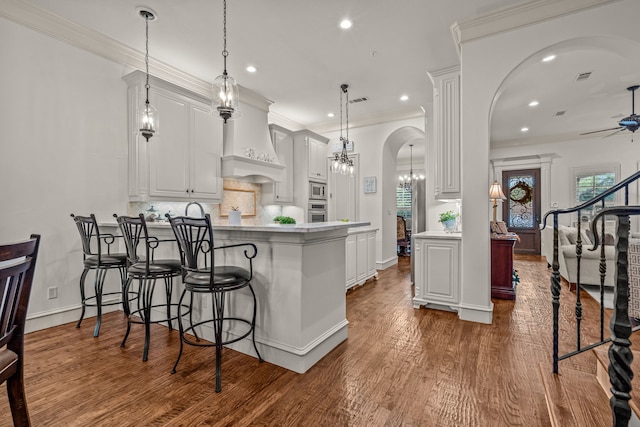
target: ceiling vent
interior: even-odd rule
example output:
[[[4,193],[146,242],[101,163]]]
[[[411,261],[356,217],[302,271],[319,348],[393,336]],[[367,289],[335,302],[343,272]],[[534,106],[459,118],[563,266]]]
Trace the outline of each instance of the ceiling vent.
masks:
[[[557,117],[565,115],[566,111],[567,110],[561,110],[563,111],[558,111],[554,113],[554,116]]]
[[[587,79],[591,76],[592,72],[585,72],[583,73],[579,73],[576,78],[575,80],[578,81],[582,81]]]
[[[364,101],[368,101],[368,97],[360,97],[362,98],[357,98],[349,101],[350,104],[364,102]]]

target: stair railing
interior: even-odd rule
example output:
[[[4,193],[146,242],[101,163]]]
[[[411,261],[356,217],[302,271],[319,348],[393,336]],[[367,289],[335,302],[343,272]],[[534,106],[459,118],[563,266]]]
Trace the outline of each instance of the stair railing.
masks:
[[[609,352],[609,373],[612,393],[611,404],[614,422],[614,426],[627,426],[631,413],[628,401],[630,397],[632,373],[631,364],[633,358],[630,348],[630,337],[632,330],[628,315],[629,288],[628,283],[628,249],[630,225],[629,215],[640,215],[640,206],[628,206],[629,185],[640,178],[639,171],[590,200],[574,208],[551,210],[545,214],[540,229],[545,228],[548,216],[553,216],[553,254],[551,280],[551,286],[553,321],[553,372],[558,374],[558,362],[606,343],[612,342]],[[559,248],[558,239],[559,215],[577,213],[576,264],[577,269],[576,280],[576,303],[575,308],[576,330],[576,349],[560,356],[559,345],[560,277],[558,252]],[[581,211],[600,203],[602,208],[593,218],[590,225],[594,238],[592,251],[600,249],[599,271],[600,275],[600,341],[584,346],[581,342],[581,328],[582,314],[580,270],[582,254]],[[605,216],[615,216],[617,220],[615,250],[615,278],[614,311],[610,326],[610,337],[604,338],[604,286],[607,270],[604,244],[605,228]],[[621,190],[624,191],[624,206],[605,208],[605,199]],[[600,220],[600,235],[596,229]]]

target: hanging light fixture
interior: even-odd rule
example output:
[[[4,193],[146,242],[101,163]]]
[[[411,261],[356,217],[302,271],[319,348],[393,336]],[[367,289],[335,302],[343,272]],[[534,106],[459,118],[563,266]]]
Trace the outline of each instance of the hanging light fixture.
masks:
[[[213,83],[213,106],[218,112],[226,124],[227,120],[241,117],[238,108],[239,91],[235,79],[229,76],[227,72],[227,58],[228,54],[227,47],[226,22],[226,17],[227,1],[223,0],[223,49],[222,53],[224,66],[223,74],[218,76]]]
[[[349,102],[348,93],[348,84],[343,84],[339,87],[341,88],[340,97],[340,140],[342,144],[342,148],[340,153],[335,153],[334,158],[331,164],[331,171],[334,173],[338,173],[352,177],[354,176],[355,170],[352,159],[349,158],[347,152],[347,144],[352,143],[349,139],[348,106]],[[346,94],[345,111],[346,109],[346,133],[344,137],[343,136],[342,117],[343,119],[342,108],[342,93]]]
[[[146,82],[145,86],[146,92],[146,98],[145,103],[141,106],[138,114],[139,120],[139,130],[141,135],[148,141],[153,136],[158,133],[159,125],[158,116],[156,108],[149,103],[149,90],[150,88],[149,79],[149,21],[156,20],[156,13],[146,9],[141,9],[138,13],[145,20],[146,34],[145,32],[146,44],[145,62],[146,70]]]
[[[412,163],[412,149],[414,144],[409,144],[410,150],[410,170],[408,175],[399,175],[399,183],[398,187],[403,189],[407,191],[411,191],[413,182],[418,181],[425,179],[424,175],[419,175],[414,173]]]

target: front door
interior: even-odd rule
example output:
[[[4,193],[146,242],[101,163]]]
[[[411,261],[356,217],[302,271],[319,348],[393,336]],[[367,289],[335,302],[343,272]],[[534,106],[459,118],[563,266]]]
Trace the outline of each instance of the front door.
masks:
[[[540,255],[540,233],[539,226],[541,214],[540,189],[540,169],[534,169],[503,171],[503,181],[502,186],[508,199],[503,203],[503,219],[509,231],[518,234],[521,240],[515,244],[514,253]]]

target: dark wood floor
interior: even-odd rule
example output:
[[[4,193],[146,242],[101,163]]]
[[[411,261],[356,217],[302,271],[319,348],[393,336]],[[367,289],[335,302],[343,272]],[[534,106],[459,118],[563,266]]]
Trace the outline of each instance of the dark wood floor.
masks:
[[[370,281],[346,294],[349,338],[305,374],[300,375],[227,349],[223,355],[223,391],[214,393],[214,349],[187,347],[177,374],[170,374],[178,346],[178,334],[158,325],[153,329],[149,362],[141,362],[142,330],[134,327],[126,349],[118,347],[126,325],[121,312],[106,315],[99,338],[92,338],[93,319],[84,322],[80,330],[69,324],[29,334],[26,339],[26,379],[29,408],[34,426],[263,426],[550,426],[538,364],[551,364],[551,313],[548,270],[539,257],[517,257],[516,264],[521,280],[516,301],[495,300],[494,323],[489,325],[460,321],[455,313],[412,308],[412,286],[409,279],[409,257],[401,257],[399,265],[380,272],[379,281]],[[593,362],[582,355],[560,363],[593,373]],[[0,398],[0,426],[11,425],[5,392]],[[585,311],[598,308],[594,301],[585,298]],[[570,318],[570,306],[562,311]]]

